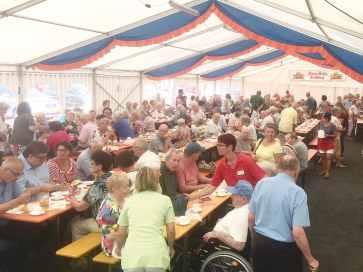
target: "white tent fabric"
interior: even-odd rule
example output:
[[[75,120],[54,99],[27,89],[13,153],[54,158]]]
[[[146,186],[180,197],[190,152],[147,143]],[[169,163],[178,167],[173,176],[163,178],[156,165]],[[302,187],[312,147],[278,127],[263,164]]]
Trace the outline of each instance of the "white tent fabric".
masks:
[[[0,33],[2,34],[0,46],[0,64],[8,66],[0,66],[0,91],[3,86],[15,93],[19,92],[20,100],[29,98],[32,89],[46,83],[54,88],[62,109],[67,108],[67,94],[75,83],[93,97],[92,107],[98,108],[102,99],[113,97],[120,101],[129,100],[138,102],[143,98],[155,97],[157,93],[163,94],[171,103],[178,88],[184,88],[190,94],[208,95],[229,92],[236,96],[242,93],[248,96],[258,88],[266,92],[279,92],[291,87],[304,90],[311,86],[318,90],[324,85],[330,90],[336,89],[336,93],[362,90],[362,85],[348,78],[342,82],[301,83],[291,82],[288,71],[292,69],[315,69],[323,69],[291,57],[286,57],[264,67],[247,67],[230,79],[215,82],[202,80],[199,75],[218,69],[239,61],[248,59],[270,51],[271,47],[263,46],[243,56],[222,60],[206,61],[181,78],[162,81],[152,81],[142,76],[144,72],[191,56],[244,38],[241,34],[229,29],[213,14],[206,21],[190,31],[163,43],[140,47],[117,46],[108,54],[80,70],[60,73],[49,73],[33,70],[26,70],[27,66],[86,44],[90,40],[94,40],[112,33],[119,33],[138,25],[142,25],[176,11],[170,7],[167,0],[133,0],[127,1],[113,0],[97,1],[75,0],[1,0],[0,5]],[[222,0],[236,7],[319,39],[363,55],[363,10],[356,0],[295,0]],[[205,0],[176,0],[182,4],[201,3]],[[147,8],[144,4],[150,4],[152,8]]]
[[[55,0],[3,0],[0,4],[0,12],[4,12],[0,20],[0,30],[2,34],[2,42],[0,46],[0,62],[8,64],[28,64],[42,56],[47,56],[67,47],[74,48],[78,46],[88,39],[116,30],[120,32],[137,24],[145,24],[155,16],[163,16],[165,12],[172,10],[167,0],[145,0],[126,1],[112,0],[102,1],[68,0],[59,1]],[[363,36],[363,25],[357,22],[333,7],[324,0],[309,1],[301,0],[296,1],[264,0],[247,0],[243,1],[231,0],[227,2],[233,3],[242,10],[251,11],[256,14],[323,40],[329,40],[346,48],[352,49],[362,54]],[[136,54],[157,46],[149,46],[145,48],[118,48],[104,59],[92,64],[88,68],[103,68],[144,71],[154,65],[148,57],[162,56],[154,64],[166,63],[194,53],[237,38],[242,38],[240,34],[223,28],[223,24],[213,15],[205,22],[191,31],[173,40],[192,36],[179,42],[167,41],[180,50],[156,50],[155,54],[146,53],[145,58],[150,60],[142,67],[139,56],[131,57]],[[357,2],[353,0],[341,1],[329,0],[329,2],[335,4],[357,19],[363,21],[363,9],[356,8]],[[191,35],[204,30],[212,29],[195,36]],[[178,3],[187,3],[189,0],[179,0]],[[114,61],[128,57],[127,61]],[[151,8],[145,7],[145,3],[150,4]],[[221,24],[221,28],[212,28]]]

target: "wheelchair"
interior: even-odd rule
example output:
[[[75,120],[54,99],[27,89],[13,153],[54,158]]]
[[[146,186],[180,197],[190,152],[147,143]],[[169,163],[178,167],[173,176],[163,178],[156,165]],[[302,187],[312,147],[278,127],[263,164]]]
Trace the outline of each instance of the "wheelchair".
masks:
[[[202,248],[199,253],[199,257],[201,262],[200,272],[254,272],[249,262],[251,249],[251,241],[250,234],[248,234],[247,241],[245,247],[242,252],[238,252],[238,251],[229,247],[217,240],[212,240],[206,244],[208,245],[203,247]]]

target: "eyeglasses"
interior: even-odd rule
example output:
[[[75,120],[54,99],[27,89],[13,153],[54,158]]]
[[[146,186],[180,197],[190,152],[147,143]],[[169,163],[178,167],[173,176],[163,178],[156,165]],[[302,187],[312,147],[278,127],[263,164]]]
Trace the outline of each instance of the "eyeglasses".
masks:
[[[16,178],[24,174],[22,173],[24,172],[17,172],[13,170],[10,168],[5,168]]]

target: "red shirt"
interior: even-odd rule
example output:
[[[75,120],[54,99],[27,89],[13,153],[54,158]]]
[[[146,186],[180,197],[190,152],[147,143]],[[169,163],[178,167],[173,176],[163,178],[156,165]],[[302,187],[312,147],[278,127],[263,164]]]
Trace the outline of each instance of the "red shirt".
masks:
[[[56,151],[55,150],[56,148],[59,143],[64,141],[66,142],[70,142],[71,138],[70,137],[65,131],[61,130],[59,131],[57,131],[50,134],[47,139],[47,144],[50,150]]]
[[[234,168],[231,167],[227,162],[225,158],[224,158],[217,163],[216,170],[211,183],[213,186],[218,187],[221,182],[225,180],[228,186],[235,186],[238,181],[243,180],[249,181],[254,188],[257,182],[265,176],[265,173],[256,163],[250,156],[243,154],[237,154],[237,160]]]

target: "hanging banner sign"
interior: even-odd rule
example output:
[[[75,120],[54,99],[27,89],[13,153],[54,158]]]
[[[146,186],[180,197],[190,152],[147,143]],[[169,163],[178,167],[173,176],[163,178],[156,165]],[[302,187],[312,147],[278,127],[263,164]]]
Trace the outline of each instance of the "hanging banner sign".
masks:
[[[302,80],[311,81],[340,81],[345,80],[345,76],[343,73],[335,71],[329,71],[309,70],[293,70],[295,71],[290,71],[290,76],[291,80],[295,80],[304,81]]]

